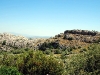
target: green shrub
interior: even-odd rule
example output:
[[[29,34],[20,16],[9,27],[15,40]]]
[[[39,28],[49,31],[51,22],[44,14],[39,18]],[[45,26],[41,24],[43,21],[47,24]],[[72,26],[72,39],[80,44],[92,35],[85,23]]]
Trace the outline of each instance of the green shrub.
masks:
[[[45,42],[39,47],[39,51],[40,50],[44,51],[49,48],[50,49],[58,49],[59,47],[59,43],[55,42]]]
[[[6,40],[4,40],[2,44],[2,45],[6,45]]]
[[[48,74],[53,75],[62,75],[64,70],[64,66],[63,62],[59,61],[53,57],[49,56],[46,55],[39,51],[35,52],[31,53],[33,52],[28,53],[28,55],[26,55],[23,59],[23,63],[22,61],[19,65],[19,70],[25,75],[29,74],[30,75],[44,75]]]
[[[59,49],[57,49],[53,51],[55,52],[53,53],[57,54],[61,54],[63,52]]]
[[[92,46],[92,48],[93,50],[88,51],[87,56],[87,63],[85,64],[87,64],[85,68],[85,69],[87,72],[91,72],[92,74],[96,74],[96,75],[100,74],[100,45],[96,45],[98,44]]]
[[[51,50],[45,50],[44,53],[49,55],[51,52]]]
[[[27,51],[31,50],[28,48],[23,49],[26,51]]]
[[[22,49],[17,49],[12,51],[13,54],[17,54],[24,53],[26,51]]]
[[[21,74],[16,67],[8,66],[1,66],[0,71],[0,75],[21,75]]]
[[[68,64],[67,62],[66,68],[67,74],[72,75],[99,75],[100,73],[100,58],[99,60],[100,56],[100,50],[99,52],[100,48],[100,45],[90,45],[92,46],[88,48],[90,49],[84,53],[81,53],[76,55],[72,55],[70,60]]]
[[[69,50],[66,50],[62,52],[61,55],[61,59],[66,59],[67,58],[67,54],[68,55],[71,53],[67,51]]]

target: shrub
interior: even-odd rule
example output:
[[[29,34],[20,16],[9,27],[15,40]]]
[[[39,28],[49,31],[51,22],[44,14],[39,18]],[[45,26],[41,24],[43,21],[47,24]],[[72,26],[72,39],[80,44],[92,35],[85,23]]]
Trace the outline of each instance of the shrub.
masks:
[[[6,40],[4,40],[2,44],[2,45],[6,45]]]
[[[56,54],[61,54],[63,52],[59,49],[57,49],[53,52]]]
[[[93,50],[90,50],[87,54],[87,61],[85,69],[87,72],[91,72],[92,74],[96,74],[96,75],[100,74],[100,45],[94,45],[92,46]]]
[[[25,75],[29,74],[30,75],[44,75],[48,74],[53,75],[62,75],[64,70],[64,66],[63,62],[59,61],[53,57],[49,56],[46,55],[39,51],[35,52],[31,53],[33,52],[29,53],[28,54],[28,55],[23,58],[23,63],[22,61],[19,65],[19,70]]]
[[[51,52],[51,50],[45,50],[45,52],[44,53],[49,55]]]
[[[58,49],[59,47],[59,43],[55,42],[49,42],[51,43],[44,42],[39,48],[39,50],[45,51],[47,49]]]
[[[14,54],[18,54],[23,53],[26,51],[22,49],[15,49],[17,50],[12,50],[13,55]]]
[[[0,75],[21,75],[21,74],[16,67],[8,66],[1,66],[0,71]]]
[[[67,54],[68,55],[71,53],[67,51],[69,50],[66,50],[62,52],[61,55],[61,59],[66,59],[67,58]]]
[[[71,58],[69,62],[68,64],[67,62],[66,68],[67,74],[72,75],[99,75],[100,73],[100,58],[99,60],[100,56],[100,50],[99,52],[100,48],[100,45],[90,45],[92,46],[88,48],[91,50],[86,51],[88,52],[78,54],[76,55],[71,56]]]
[[[23,49],[26,51],[27,51],[31,50],[28,48]]]

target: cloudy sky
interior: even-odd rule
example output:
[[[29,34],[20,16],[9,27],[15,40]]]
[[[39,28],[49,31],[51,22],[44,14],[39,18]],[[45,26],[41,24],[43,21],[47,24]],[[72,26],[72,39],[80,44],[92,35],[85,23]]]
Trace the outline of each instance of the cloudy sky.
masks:
[[[93,30],[100,31],[100,0],[0,0],[0,33],[6,32],[17,33],[25,35],[42,36],[53,36],[60,33],[64,32],[65,30],[76,29]]]

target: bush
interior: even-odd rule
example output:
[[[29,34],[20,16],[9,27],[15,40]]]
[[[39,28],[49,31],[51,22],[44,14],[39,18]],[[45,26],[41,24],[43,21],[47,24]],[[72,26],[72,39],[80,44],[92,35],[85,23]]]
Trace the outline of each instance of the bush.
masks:
[[[6,40],[4,40],[2,44],[2,45],[6,45]]]
[[[23,53],[26,51],[22,49],[15,49],[17,50],[12,50],[13,55],[14,54],[18,54]]]
[[[33,52],[29,53],[28,54],[28,55],[23,58],[23,63],[22,61],[19,65],[19,70],[25,75],[29,74],[30,75],[44,75],[48,74],[53,75],[62,75],[64,70],[64,66],[63,62],[59,61],[53,57],[49,56],[46,55],[39,51],[35,52],[31,53]]]
[[[96,74],[96,75],[100,74],[100,45],[94,45],[92,46],[93,50],[90,50],[87,54],[87,63],[85,64],[87,64],[85,68],[85,69],[87,72],[91,72],[92,74]]]
[[[39,47],[39,50],[45,51],[47,49],[58,49],[59,47],[59,43],[55,42],[49,42],[51,43],[45,42]]]
[[[21,74],[16,67],[8,66],[1,66],[0,71],[0,75],[21,75]]]
[[[57,49],[53,52],[56,54],[61,54],[63,52],[59,49]]]
[[[44,53],[49,55],[51,52],[51,50],[45,50]]]
[[[28,48],[23,49],[26,51],[27,51],[31,50]]]
[[[67,62],[66,68],[67,74],[72,75],[99,75],[100,73],[100,58],[99,60],[100,56],[100,50],[99,52],[100,48],[100,45],[92,45],[90,49],[89,47],[90,50],[86,51],[88,52],[78,54],[76,55],[71,56],[71,58],[69,62],[68,64]]]

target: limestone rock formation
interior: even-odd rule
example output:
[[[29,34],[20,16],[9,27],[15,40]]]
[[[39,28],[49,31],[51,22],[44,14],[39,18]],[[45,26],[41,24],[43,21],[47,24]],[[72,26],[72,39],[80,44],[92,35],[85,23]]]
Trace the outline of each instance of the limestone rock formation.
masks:
[[[63,33],[66,34],[66,33],[77,34],[86,35],[90,35],[94,36],[100,33],[96,31],[94,31],[82,30],[67,30]]]
[[[100,41],[100,32],[95,31],[81,30],[68,30],[64,31],[64,33],[61,33],[57,35],[54,37],[50,38],[45,41],[45,44],[41,45],[42,47],[39,48],[42,49],[40,48],[45,49],[43,48],[47,49],[45,48],[51,48],[51,47],[55,49],[55,46],[57,45],[57,47],[57,48],[61,49],[65,49],[70,47],[71,48],[76,48],[88,45],[89,44],[95,43],[99,43]],[[53,43],[55,43],[56,44],[56,45],[52,44]]]
[[[4,33],[0,34],[0,50],[8,50],[21,48],[25,48],[38,49],[38,45],[41,41],[41,43],[44,42],[45,39],[29,39],[22,36],[17,36],[7,33]]]
[[[100,43],[100,32],[95,31],[81,30],[68,30],[64,31],[64,33],[61,33],[57,35],[54,36],[56,37],[52,37],[48,39],[29,39],[22,36],[16,36],[8,33],[4,33],[0,34],[0,50],[4,50],[6,51],[14,49],[25,48],[30,48],[34,50],[41,49],[39,50],[54,49],[61,49],[72,48],[76,48],[80,47],[85,46],[88,44],[96,43]]]

